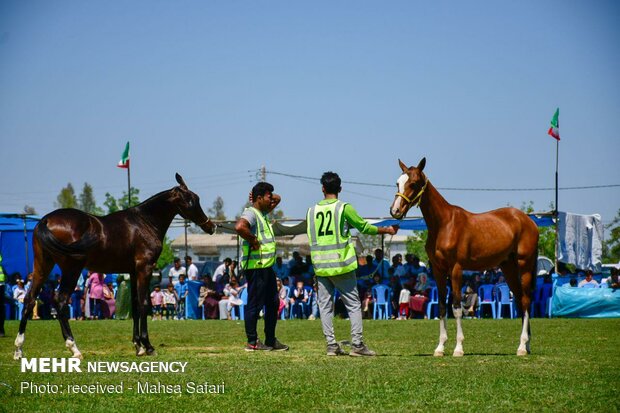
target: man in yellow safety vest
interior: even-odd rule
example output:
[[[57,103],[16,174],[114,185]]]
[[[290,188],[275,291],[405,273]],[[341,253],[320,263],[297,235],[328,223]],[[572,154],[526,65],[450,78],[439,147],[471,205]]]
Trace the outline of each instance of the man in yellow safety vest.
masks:
[[[370,224],[362,218],[350,204],[340,201],[337,197],[341,190],[341,179],[335,172],[327,172],[322,175],[321,182],[324,199],[307,211],[307,233],[310,245],[312,262],[318,283],[318,301],[323,331],[327,341],[327,356],[334,356],[346,354],[340,347],[335,338],[333,324],[334,300],[334,290],[339,291],[348,313],[351,324],[352,346],[349,356],[373,356],[377,354],[364,344],[363,337],[361,304],[357,288],[356,272],[357,266],[357,255],[348,229],[352,226],[363,234],[396,234],[399,226],[379,227]]]
[[[279,303],[276,280],[276,276],[272,268],[276,259],[276,247],[274,231],[266,216],[280,203],[282,197],[273,193],[274,188],[270,183],[260,182],[252,188],[251,196],[252,206],[245,209],[235,225],[235,231],[243,240],[241,265],[248,283],[247,292],[248,299],[245,308],[244,319],[247,338],[246,351],[285,351],[289,348],[277,340],[275,333]],[[258,339],[257,324],[259,313],[265,306],[265,344]]]

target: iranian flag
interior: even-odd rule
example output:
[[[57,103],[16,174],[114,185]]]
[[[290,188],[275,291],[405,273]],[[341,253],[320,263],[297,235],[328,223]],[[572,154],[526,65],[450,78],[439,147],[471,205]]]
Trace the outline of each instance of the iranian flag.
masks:
[[[122,159],[118,162],[117,167],[127,169],[129,168],[130,160],[130,149],[129,142],[127,142],[126,146],[122,154],[121,158]]]
[[[551,121],[551,125],[548,131],[548,134],[554,138],[559,141],[560,140],[559,127],[559,108],[557,108],[555,113]]]

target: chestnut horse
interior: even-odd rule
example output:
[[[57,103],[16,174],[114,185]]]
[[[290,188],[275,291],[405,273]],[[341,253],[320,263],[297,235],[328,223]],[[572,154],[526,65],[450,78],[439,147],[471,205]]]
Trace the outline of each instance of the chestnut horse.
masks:
[[[402,174],[397,183],[398,191],[390,210],[391,216],[401,220],[412,206],[419,206],[428,228],[428,238],[425,246],[436,280],[439,298],[440,320],[440,331],[439,344],[434,352],[435,356],[444,356],[444,345],[447,340],[446,321],[446,307],[447,281],[451,282],[453,306],[457,327],[456,346],[452,356],[463,356],[463,344],[461,295],[462,273],[464,269],[481,271],[498,266],[502,269],[515,301],[522,311],[522,330],[517,355],[522,356],[530,353],[530,324],[528,312],[535,283],[539,234],[537,226],[526,214],[516,208],[502,208],[485,213],[475,214],[448,203],[430,182],[423,172],[426,162],[424,157],[416,167],[408,167],[399,159]]]
[[[150,300],[149,287],[153,269],[161,252],[164,237],[174,217],[178,214],[194,223],[211,235],[217,227],[203,212],[197,195],[189,190],[181,176],[176,173],[176,180],[180,185],[155,195],[137,206],[102,217],[97,217],[75,209],[59,209],[43,217],[33,232],[34,268],[31,288],[25,298],[19,330],[15,343],[16,348],[14,356],[16,360],[21,358],[27,321],[31,314],[37,297],[55,263],[63,270],[58,295],[54,301],[66,347],[72,352],[72,357],[83,358],[77,347],[68,322],[68,299],[74,290],[83,268],[102,273],[130,273],[133,326],[133,341],[138,356],[153,354],[155,350],[149,340],[147,326],[147,314]]]

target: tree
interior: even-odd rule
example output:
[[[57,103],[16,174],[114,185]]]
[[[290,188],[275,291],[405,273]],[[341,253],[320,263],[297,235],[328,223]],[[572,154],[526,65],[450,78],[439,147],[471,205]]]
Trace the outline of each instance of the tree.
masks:
[[[605,229],[609,230],[609,239],[603,242],[603,260],[608,262],[615,263],[620,262],[620,209],[616,216],[611,223],[605,226]]]
[[[173,262],[174,258],[174,254],[172,250],[171,242],[166,235],[161,246],[163,246],[162,251],[157,261],[157,267],[161,270],[167,265]]]
[[[132,207],[137,205],[140,203],[139,194],[140,190],[136,188],[132,187],[131,188],[131,205]],[[122,197],[117,200],[117,202],[118,206],[122,209],[126,209],[130,207],[129,203],[128,202],[128,195],[126,191],[123,191],[123,193]]]
[[[57,198],[55,205],[58,208],[76,208],[78,205],[74,189],[71,183],[68,183],[66,187],[62,188]]]
[[[30,215],[37,215],[35,208],[29,205],[25,205],[23,210],[25,214]]]
[[[554,262],[555,256],[555,252],[556,236],[555,229],[552,225],[551,227],[539,227],[539,234],[538,251],[539,255],[545,256],[549,258]],[[535,211],[533,201],[529,201],[522,204],[520,209],[527,214],[531,214]],[[549,205],[550,210],[554,210],[553,204]]]
[[[104,205],[107,209],[107,213],[110,214],[119,210],[118,204],[116,198],[113,197],[110,193],[106,192],[105,197]]]
[[[422,231],[416,231],[414,236],[408,236],[406,243],[407,252],[413,254],[428,265],[429,261],[428,256],[425,249],[426,242],[428,238],[428,230]]]
[[[79,209],[85,212],[96,215],[103,215],[104,211],[96,205],[96,201],[94,195],[92,186],[88,183],[84,183],[84,186],[80,195],[79,196]]]
[[[207,212],[212,220],[226,220],[226,216],[224,210],[224,200],[220,197],[222,196],[218,196],[214,201],[212,207],[207,210]]]

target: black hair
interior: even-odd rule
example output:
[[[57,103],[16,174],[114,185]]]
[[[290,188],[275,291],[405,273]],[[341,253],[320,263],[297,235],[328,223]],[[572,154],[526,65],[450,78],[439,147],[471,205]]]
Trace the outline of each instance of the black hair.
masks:
[[[325,190],[326,193],[331,194],[338,194],[341,189],[341,180],[337,173],[329,171],[323,174],[320,181]]]
[[[180,262],[180,258],[179,257],[175,257],[174,259],[174,263]]]
[[[185,257],[186,262],[188,260],[192,260],[192,257],[188,255],[186,256]]]
[[[274,191],[274,187],[270,183],[264,182],[258,182],[252,189],[252,197],[254,201],[260,196],[265,196],[268,192],[272,192]]]
[[[229,264],[229,266],[232,262],[232,259],[228,257],[226,258],[225,258],[224,262]]]

